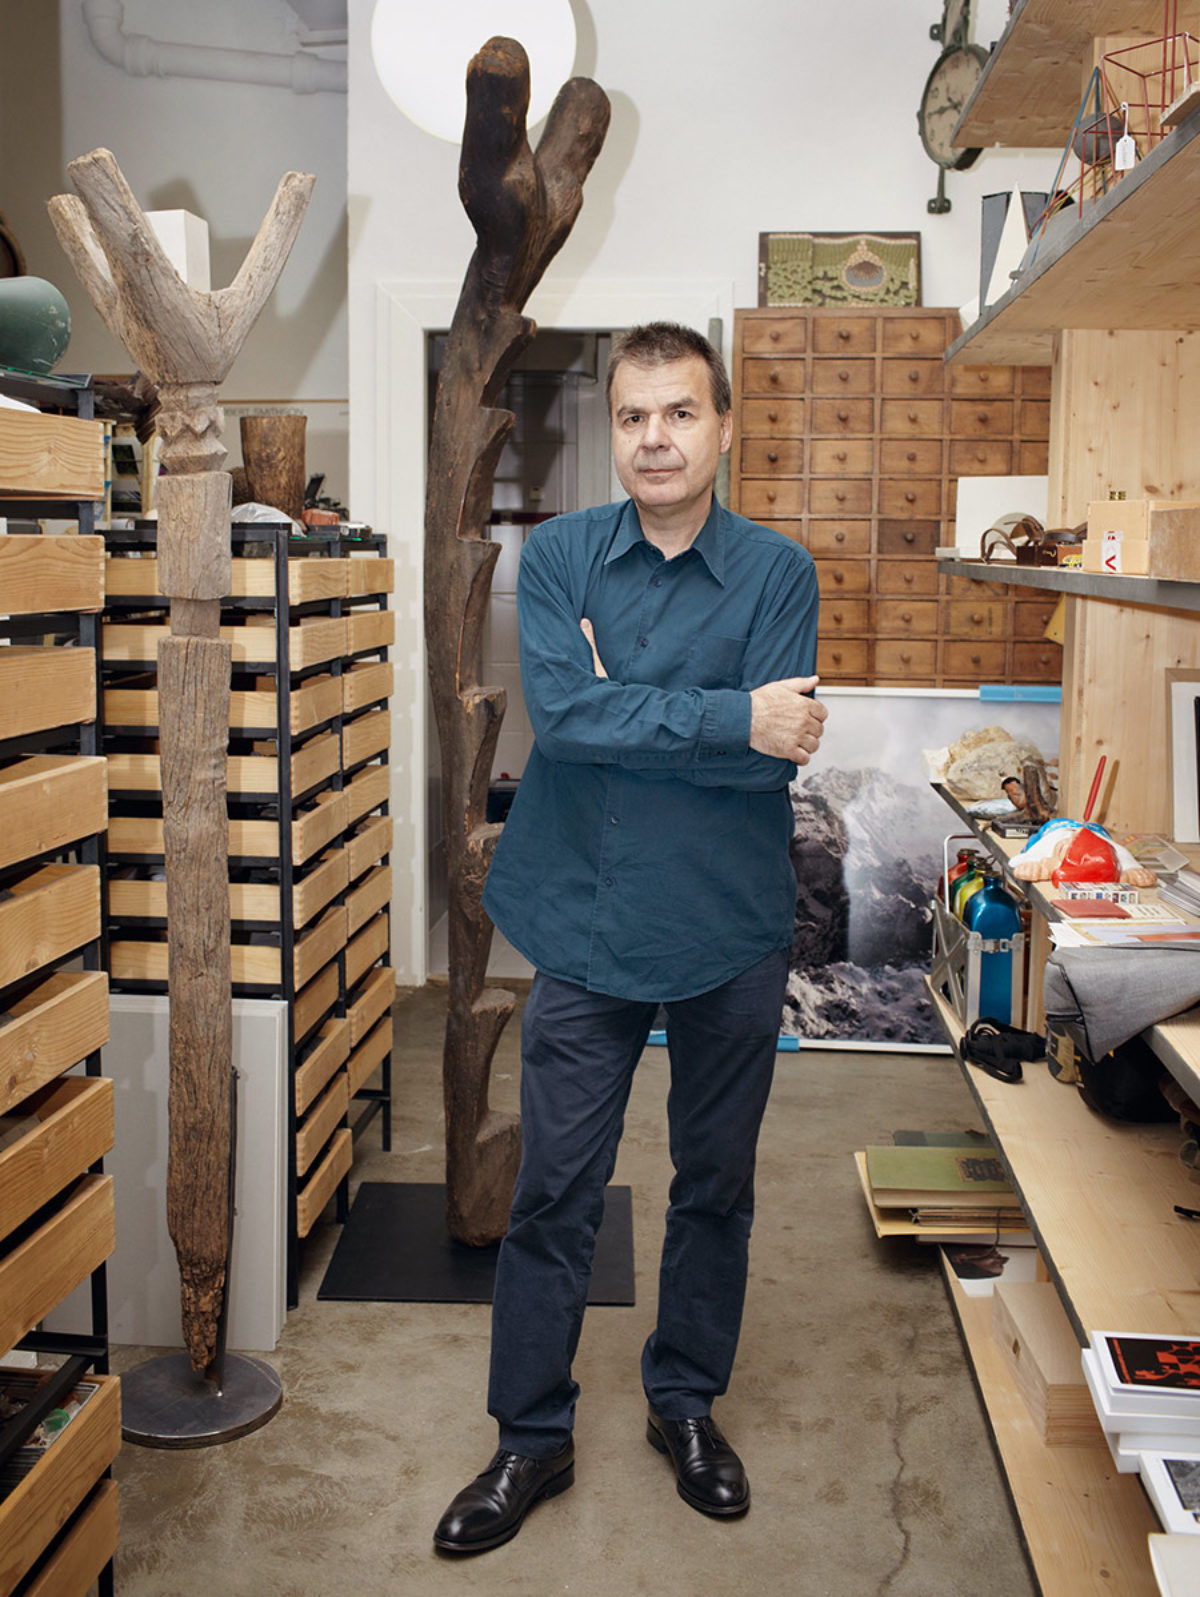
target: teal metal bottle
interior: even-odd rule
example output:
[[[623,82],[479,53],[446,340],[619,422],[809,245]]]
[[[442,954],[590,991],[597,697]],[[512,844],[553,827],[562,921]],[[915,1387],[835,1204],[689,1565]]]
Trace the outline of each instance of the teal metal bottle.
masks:
[[[977,933],[988,942],[1006,941],[1011,945],[1005,950],[984,950],[980,957],[979,1015],[1008,1024],[1012,1023],[1013,952],[1010,941],[1020,932],[1021,920],[1017,900],[1004,888],[998,875],[987,871],[979,889],[972,894],[963,908],[963,921],[969,931]]]

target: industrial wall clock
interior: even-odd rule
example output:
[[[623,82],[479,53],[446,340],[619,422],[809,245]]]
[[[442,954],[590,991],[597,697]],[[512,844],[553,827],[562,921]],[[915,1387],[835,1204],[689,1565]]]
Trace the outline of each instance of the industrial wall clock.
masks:
[[[927,209],[931,214],[946,214],[952,205],[945,193],[945,175],[947,171],[965,171],[978,159],[981,149],[955,149],[950,141],[965,105],[978,82],[988,59],[987,51],[969,41],[971,18],[971,0],[946,0],[941,24],[932,25],[929,34],[943,44],[943,50],[930,73],[922,93],[918,115],[918,126],[923,146],[939,171],[937,196],[928,202]]]

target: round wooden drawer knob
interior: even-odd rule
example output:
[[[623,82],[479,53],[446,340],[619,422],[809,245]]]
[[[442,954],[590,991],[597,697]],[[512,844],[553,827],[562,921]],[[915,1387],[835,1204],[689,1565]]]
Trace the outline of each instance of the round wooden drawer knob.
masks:
[[[843,341],[848,341],[851,335],[848,329],[844,328],[838,330],[838,338]]]
[[[976,625],[981,625],[984,620],[984,614],[976,612],[972,614],[971,619],[972,623]]]
[[[850,373],[844,369],[838,372],[838,380],[843,383],[849,382]]]
[[[846,498],[846,493],[840,490],[835,493],[836,500],[840,503],[844,502]]]
[[[842,544],[845,540],[845,532],[842,530],[838,530],[835,535],[835,541]]]
[[[772,329],[769,334],[769,339],[774,342],[778,342],[781,336],[779,329]]]
[[[912,620],[912,613],[907,611],[902,613],[901,618],[905,624],[911,624]]]
[[[838,422],[845,424],[849,418],[849,413],[843,410],[839,410],[836,414]]]
[[[920,336],[919,332],[915,329],[910,331],[910,339],[914,341],[914,342],[918,340]]]
[[[989,380],[989,374],[986,372],[982,372],[978,374],[978,380],[982,385],[986,385]]]
[[[907,451],[905,457],[907,461],[911,463],[917,459],[915,451]]]
[[[768,490],[766,496],[768,503],[775,504],[777,497],[777,493],[773,490]]]
[[[982,451],[977,451],[975,459],[981,463],[986,462],[986,454]]]
[[[981,425],[987,425],[989,421],[989,413],[985,411],[981,411],[977,413],[977,418]]]
[[[910,653],[906,651],[903,651],[900,656],[902,663],[907,664],[911,663],[912,657]]]
[[[981,656],[977,654],[972,654],[971,658],[972,664],[977,665],[981,664]]]
[[[772,369],[769,375],[769,381],[773,384],[778,384],[780,377],[778,370]]]
[[[915,503],[916,499],[915,493],[911,491],[907,491],[905,494],[905,502],[910,504]]]
[[[834,612],[832,618],[832,619],[835,624],[841,624],[844,615],[840,612]]]
[[[918,419],[918,413],[911,411],[907,413],[907,418],[910,422],[915,424]]]
[[[778,412],[774,410],[769,410],[767,413],[767,418],[771,423],[775,423],[778,419]]]
[[[914,384],[920,382],[920,370],[914,369],[908,373],[909,380]]]
[[[833,579],[835,583],[840,584],[844,582],[844,573],[840,570],[836,570],[833,574]]]
[[[904,533],[904,541],[910,544],[915,543],[915,533],[910,530]]]
[[[847,451],[838,451],[835,456],[836,460],[841,463],[845,463],[847,459]]]
[[[835,664],[840,664],[842,660],[842,655],[841,651],[833,651],[831,657]]]
[[[913,576],[911,572],[905,571],[903,575],[902,579],[905,584],[912,584],[913,580]]]
[[[772,450],[767,452],[767,460],[773,464],[778,462],[779,457],[778,452]]]

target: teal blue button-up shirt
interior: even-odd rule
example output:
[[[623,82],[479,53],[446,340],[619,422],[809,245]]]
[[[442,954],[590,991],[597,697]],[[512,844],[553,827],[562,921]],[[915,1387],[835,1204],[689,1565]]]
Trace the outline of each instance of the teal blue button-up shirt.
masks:
[[[814,673],[818,602],[813,560],[802,547],[715,504],[691,548],[669,561],[643,537],[635,506],[625,502],[554,518],[533,532],[522,553],[517,585],[522,688],[536,740],[492,862],[483,904],[504,935],[539,970],[594,991],[645,1001],[670,1001],[710,990],[791,941],[796,882],[789,859],[792,763],[750,751],[750,690],[770,681]],[[590,618],[608,679],[598,677],[579,622]]]

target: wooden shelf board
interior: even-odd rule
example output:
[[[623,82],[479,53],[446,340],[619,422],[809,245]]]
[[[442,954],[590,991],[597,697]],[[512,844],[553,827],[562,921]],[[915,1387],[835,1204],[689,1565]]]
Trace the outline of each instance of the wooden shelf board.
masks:
[[[1159,1526],[1136,1475],[1119,1475],[1106,1446],[1046,1446],[1008,1370],[992,1334],[992,1298],[968,1296],[946,1270],[947,1291],[972,1362],[976,1380],[1043,1597],[1088,1597],[1119,1592],[1125,1597],[1157,1597],[1157,1585],[1149,1561],[1146,1537]]]
[[[998,1082],[977,1068],[964,1063],[964,1076],[999,1150],[1081,1343],[1093,1329],[1194,1334],[1200,1323],[1200,1276],[1196,1275],[1197,1239],[1191,1223],[1174,1214],[1174,1206],[1195,1207],[1195,1189],[1178,1160],[1179,1126],[1120,1123],[1089,1112],[1076,1089],[1058,1082],[1039,1063],[1027,1067],[1020,1085]],[[958,1047],[963,1026],[937,994],[932,995],[950,1040]]]
[[[1054,332],[1065,329],[1167,329],[1189,331],[1200,329],[1200,298],[1194,287],[1200,276],[1200,237],[1192,222],[1200,195],[1200,118],[1193,117],[1169,134],[1106,195],[1089,205],[1083,216],[1040,248],[1036,258],[1012,287],[950,345],[945,356],[947,363],[1049,364]]]
[[[1021,566],[1012,561],[991,563],[953,559],[938,561],[938,568],[944,575],[1107,600],[1133,605],[1146,605],[1161,609],[1200,612],[1200,582],[1173,581],[1145,576],[1085,572],[1078,568]]]
[[[1084,60],[1090,58],[1092,38],[1116,35],[1161,36],[1163,16],[1162,0],[1019,0],[957,125],[952,142],[958,148],[987,147],[1000,144],[1018,148],[1065,146],[1082,97]],[[1186,0],[1180,7],[1179,27],[1198,31],[1200,5]]]

